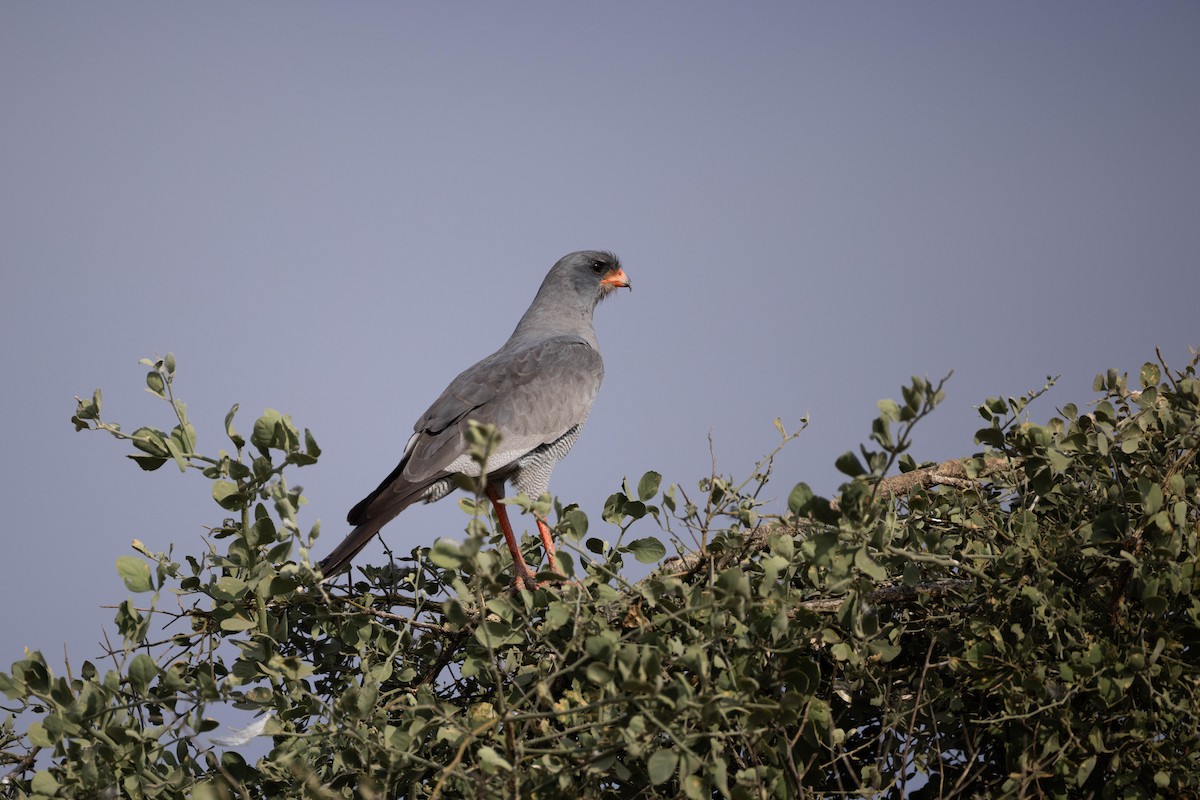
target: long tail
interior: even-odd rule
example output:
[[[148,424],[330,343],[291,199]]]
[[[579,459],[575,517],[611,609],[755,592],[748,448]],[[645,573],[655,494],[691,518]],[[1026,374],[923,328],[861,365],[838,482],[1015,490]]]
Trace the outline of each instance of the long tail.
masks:
[[[357,526],[337,545],[333,551],[320,562],[319,567],[323,576],[323,582],[331,579],[336,576],[349,566],[355,556],[360,552],[391,517],[377,517]]]
[[[349,566],[352,560],[369,542],[380,529],[410,505],[422,499],[431,483],[411,484],[400,476],[406,462],[402,461],[399,465],[378,488],[357,504],[348,515],[348,522],[356,526],[350,532],[319,565],[325,582],[334,577]]]

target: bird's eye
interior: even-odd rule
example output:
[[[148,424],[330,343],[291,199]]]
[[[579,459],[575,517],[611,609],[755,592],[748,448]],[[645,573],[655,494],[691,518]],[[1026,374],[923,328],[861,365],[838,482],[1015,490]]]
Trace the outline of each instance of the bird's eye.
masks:
[[[594,261],[592,265],[592,271],[597,274],[601,273],[605,267],[604,263],[600,261]]]

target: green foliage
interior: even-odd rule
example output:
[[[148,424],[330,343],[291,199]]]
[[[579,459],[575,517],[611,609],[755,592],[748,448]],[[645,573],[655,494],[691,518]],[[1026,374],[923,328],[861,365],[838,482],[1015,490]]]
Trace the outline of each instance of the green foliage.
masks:
[[[867,445],[836,460],[849,479],[831,500],[798,483],[781,519],[765,515],[759,498],[773,471],[768,456],[745,482],[712,474],[692,493],[650,472],[610,496],[597,525],[581,509],[544,498],[516,498],[515,507],[553,511],[567,581],[551,578],[535,591],[510,591],[510,562],[481,501],[465,495],[466,537],[440,540],[334,586],[320,584],[307,555],[317,531],[302,534],[296,520],[304,496],[283,477],[321,454],[311,435],[271,409],[258,419],[248,442],[225,421],[233,452],[202,456],[184,406],[173,395],[174,358],[150,361],[149,391],[170,404],[176,423],[169,432],[143,426],[130,435],[102,419],[100,393],[80,402],[73,423],[130,440],[138,467],[153,470],[169,462],[202,475],[224,517],[197,555],[139,552],[117,558],[117,574],[132,594],[115,615],[123,640],[106,671],[90,662],[59,677],[36,652],[0,675],[9,710],[33,715],[25,731],[6,719],[0,731],[8,777],[0,792],[22,797],[730,797],[1200,797],[1200,544],[1200,386],[1193,361],[1181,374],[1145,365],[1138,393],[1113,371],[1097,379],[1091,412],[1068,405],[1043,426],[1028,421],[1028,406],[1040,393],[982,403],[981,452],[958,464],[920,465],[910,456],[913,429],[940,401],[943,387],[915,377],[898,401],[882,400]],[[254,713],[270,752],[250,762],[238,752],[238,736],[214,739],[213,709],[223,705]],[[629,558],[649,564],[666,556],[665,540],[679,553],[640,582],[625,577]],[[481,427],[471,438],[482,461],[496,436]],[[660,534],[633,533],[656,523]]]

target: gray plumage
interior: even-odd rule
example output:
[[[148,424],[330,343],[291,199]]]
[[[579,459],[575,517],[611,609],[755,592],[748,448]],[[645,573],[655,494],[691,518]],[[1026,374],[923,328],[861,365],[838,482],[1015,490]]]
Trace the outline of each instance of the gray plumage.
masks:
[[[399,463],[389,476],[348,513],[348,521],[356,527],[320,564],[324,576],[333,576],[342,570],[383,526],[411,504],[438,500],[453,490],[455,474],[479,477],[479,465],[471,459],[465,434],[469,420],[496,426],[501,441],[486,463],[489,484],[500,487],[506,480],[533,498],[547,491],[552,470],[578,438],[605,374],[592,322],[594,308],[613,288],[630,285],[615,255],[599,251],[581,251],[564,256],[552,268],[506,344],[457,376],[417,422]]]

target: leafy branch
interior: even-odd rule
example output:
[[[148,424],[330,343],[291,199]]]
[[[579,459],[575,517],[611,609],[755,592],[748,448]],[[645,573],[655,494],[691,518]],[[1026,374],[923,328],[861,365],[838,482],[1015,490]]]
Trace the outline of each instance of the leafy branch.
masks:
[[[1117,371],[1098,376],[1089,412],[1068,403],[1043,425],[1030,420],[1031,405],[1046,389],[983,402],[984,424],[964,459],[934,464],[916,458],[916,430],[942,403],[944,383],[914,377],[897,400],[882,400],[865,444],[836,460],[848,480],[829,499],[798,482],[778,515],[764,508],[778,447],[741,480],[712,469],[695,489],[666,482],[656,471],[620,483],[592,526],[585,510],[549,497],[511,499],[514,508],[552,517],[569,581],[510,592],[510,560],[477,485],[464,486],[465,537],[443,538],[330,585],[320,585],[307,556],[320,530],[298,525],[305,499],[291,472],[320,457],[314,438],[278,411],[266,410],[245,438],[225,419],[227,450],[205,451],[174,388],[176,362],[169,356],[148,361],[147,390],[171,407],[171,425],[124,431],[103,418],[100,393],[78,400],[73,424],[129,442],[139,468],[156,469],[169,462],[205,478],[220,515],[202,545],[154,552],[138,541],[115,565],[130,598],[114,607],[120,644],[109,646],[106,669],[88,661],[57,677],[41,653],[30,653],[0,676],[7,711],[34,720],[19,731],[12,715],[0,726],[0,795],[18,797],[468,797],[483,796],[731,798],[881,796],[1198,796],[1200,576],[1200,390],[1195,360],[1181,371],[1147,363],[1135,388]],[[214,739],[221,706],[257,716],[247,731]],[[471,444],[483,464],[495,432],[477,428]],[[258,736],[270,750],[250,763],[241,747]],[[659,566],[640,580],[629,577],[629,560]],[[782,448],[807,426],[790,433],[777,423]]]

